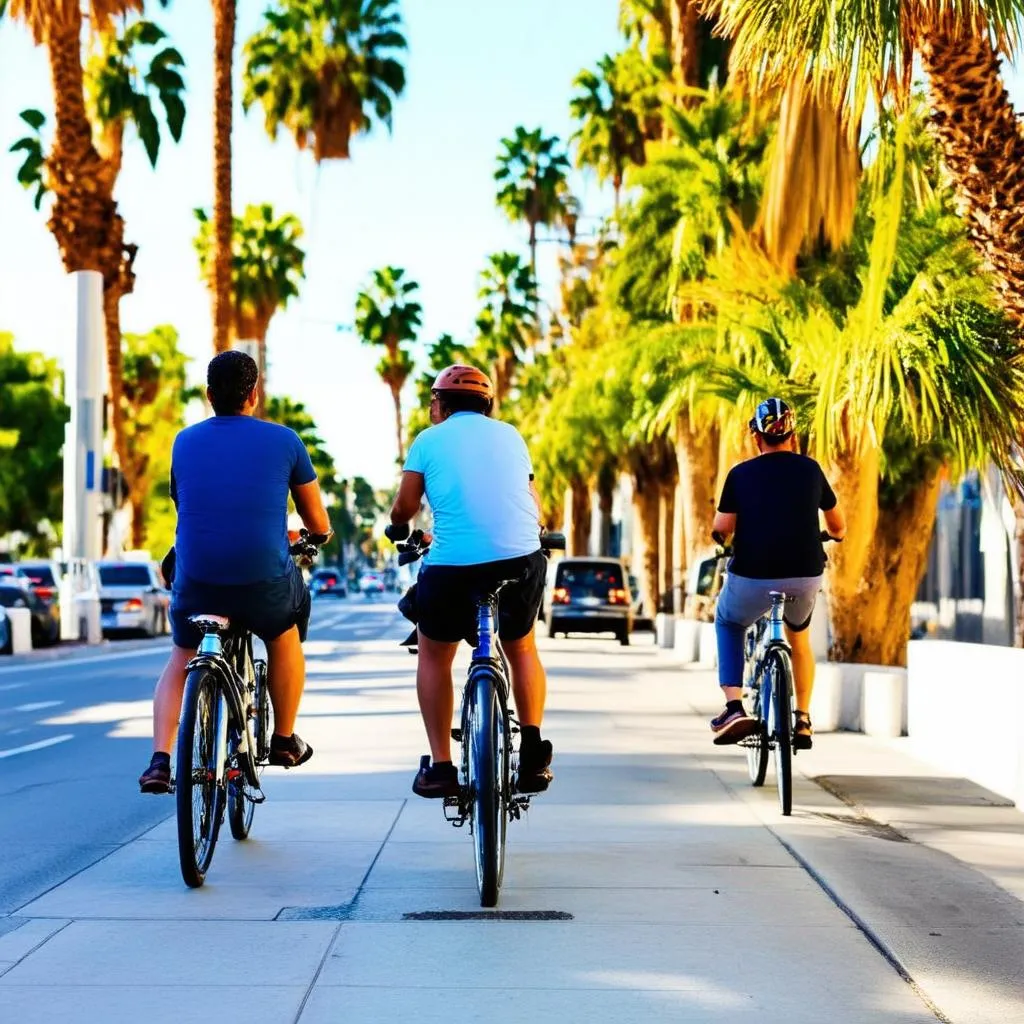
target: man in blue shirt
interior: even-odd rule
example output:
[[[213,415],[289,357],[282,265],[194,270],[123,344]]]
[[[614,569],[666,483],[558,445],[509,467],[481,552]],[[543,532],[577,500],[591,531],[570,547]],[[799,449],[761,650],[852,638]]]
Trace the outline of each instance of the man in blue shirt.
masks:
[[[139,779],[142,793],[169,793],[170,753],[179,720],[187,664],[195,655],[201,636],[189,618],[201,613],[225,615],[265,640],[268,653],[269,689],[275,716],[269,763],[289,768],[306,762],[313,750],[293,732],[306,677],[302,647],[310,612],[309,592],[289,553],[287,522],[289,493],[309,533],[328,536],[331,531],[316,475],[305,447],[293,430],[255,418],[258,372],[255,361],[237,350],[216,355],[209,365],[207,395],[216,416],[179,432],[173,446],[170,490],[178,513],[170,618],[174,648],[156,687],[154,702],[154,752],[150,766]]]

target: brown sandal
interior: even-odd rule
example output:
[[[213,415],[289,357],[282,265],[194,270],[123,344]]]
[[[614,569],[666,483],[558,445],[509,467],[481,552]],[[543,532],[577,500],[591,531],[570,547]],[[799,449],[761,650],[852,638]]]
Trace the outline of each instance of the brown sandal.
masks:
[[[813,730],[809,713],[797,710],[795,717],[795,722],[792,746],[794,750],[808,750],[813,748]]]

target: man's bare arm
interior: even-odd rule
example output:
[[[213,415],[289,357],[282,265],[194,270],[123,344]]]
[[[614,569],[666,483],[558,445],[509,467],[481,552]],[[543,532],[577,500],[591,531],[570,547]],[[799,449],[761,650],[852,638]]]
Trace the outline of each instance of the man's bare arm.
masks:
[[[712,533],[718,533],[727,538],[735,532],[737,516],[736,513],[717,511],[712,526]]]
[[[407,524],[413,520],[419,512],[424,494],[424,476],[420,473],[405,470],[402,475],[398,491],[390,512],[391,523],[395,525]]]
[[[538,522],[543,523],[543,514],[540,496],[533,479],[531,478],[529,482],[529,491],[537,509],[538,518]]]
[[[314,480],[305,484],[293,486],[291,492],[297,511],[305,527],[311,534],[330,535],[332,531],[328,515],[324,505],[318,480]]]
[[[841,541],[845,537],[847,530],[846,518],[837,504],[836,506],[829,510],[824,512],[824,518],[829,535]]]

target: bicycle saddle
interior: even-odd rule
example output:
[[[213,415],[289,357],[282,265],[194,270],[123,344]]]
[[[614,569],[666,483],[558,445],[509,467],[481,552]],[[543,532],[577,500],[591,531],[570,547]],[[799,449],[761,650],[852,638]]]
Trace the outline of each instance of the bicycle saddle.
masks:
[[[210,614],[198,614],[190,617],[189,621],[204,632],[214,632],[222,634],[228,632],[231,628],[231,621],[228,617]]]

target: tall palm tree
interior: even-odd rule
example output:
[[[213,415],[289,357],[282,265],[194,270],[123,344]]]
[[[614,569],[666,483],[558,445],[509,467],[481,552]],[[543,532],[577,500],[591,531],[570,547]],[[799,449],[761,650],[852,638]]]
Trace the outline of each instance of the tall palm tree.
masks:
[[[415,340],[422,321],[422,305],[413,298],[419,287],[416,282],[406,279],[404,269],[388,266],[373,272],[371,284],[358,294],[356,302],[356,331],[364,343],[382,346],[384,353],[377,368],[378,373],[391,392],[394,405],[398,460],[404,463],[405,449],[401,403],[401,390],[414,368],[412,359],[404,345]]]
[[[263,107],[267,132],[274,138],[281,126],[290,131],[300,149],[311,148],[316,161],[349,158],[352,137],[370,130],[375,118],[391,129],[393,105],[405,88],[405,71],[397,56],[407,47],[397,0],[278,0],[277,6],[264,13],[264,27],[245,44],[244,109],[258,102]]]
[[[1000,77],[998,53],[1020,38],[1022,18],[1021,4],[982,0],[947,5],[914,0],[887,5],[846,5],[842,18],[834,18],[835,6],[827,0],[804,0],[798,5],[770,5],[758,0],[710,0],[708,7],[734,41],[733,61],[764,87],[803,87],[809,70],[808,102],[828,101],[841,110],[848,135],[856,134],[867,97],[891,97],[898,105],[908,101],[915,62],[919,58],[929,81],[932,129],[940,141],[946,165],[955,183],[959,206],[968,223],[970,239],[984,264],[993,270],[1004,308],[1018,326],[1024,326],[1024,128],[1008,97]],[[813,180],[809,171],[837,142],[837,132],[793,131],[785,140],[785,159],[792,169],[779,183],[796,182],[794,193],[809,188],[825,190],[838,185]]]
[[[580,72],[573,84],[579,91],[570,101],[570,113],[580,124],[570,141],[575,142],[577,166],[595,168],[600,182],[611,180],[614,189],[616,214],[619,207],[620,195],[626,169],[630,164],[641,165],[645,164],[645,139],[640,116],[628,81],[623,74],[620,57],[605,55],[598,64],[597,73],[588,69]]]
[[[19,140],[12,148],[26,154],[18,179],[27,187],[34,188],[37,209],[48,194],[53,198],[48,225],[57,242],[66,271],[95,270],[103,275],[103,300],[112,430],[118,459],[133,504],[141,494],[132,475],[124,421],[120,300],[133,290],[136,246],[124,243],[124,225],[113,196],[122,165],[124,136],[129,126],[133,126],[154,167],[160,147],[161,129],[155,110],[158,102],[163,108],[168,133],[178,142],[185,117],[181,53],[165,45],[166,34],[151,22],[126,17],[129,11],[141,9],[141,0],[94,0],[89,7],[89,23],[99,34],[99,48],[84,67],[81,46],[82,13],[79,5],[10,0],[9,15],[27,22],[37,42],[47,46],[55,99],[55,133],[48,152],[40,134],[46,119],[39,111],[27,110],[21,116],[35,134]]]
[[[536,281],[531,267],[524,265],[518,253],[500,252],[490,256],[481,276],[478,296],[484,303],[476,322],[478,333],[477,350],[490,367],[494,379],[496,408],[506,401],[512,386],[517,366],[536,338],[539,327],[536,309],[538,300]]]
[[[290,213],[277,217],[271,204],[247,205],[242,217],[233,220],[231,329],[235,339],[254,339],[259,345],[258,363],[260,372],[258,414],[263,416],[266,405],[266,339],[273,316],[299,294],[300,283],[304,276],[305,251],[298,245],[304,231],[298,218]],[[216,253],[215,226],[204,210],[195,210],[199,228],[195,243],[202,273],[208,274]]]
[[[561,222],[565,211],[564,203],[567,192],[568,159],[557,136],[544,136],[540,128],[529,131],[518,125],[512,137],[503,139],[494,177],[500,188],[496,198],[498,205],[512,221],[524,221],[528,224],[532,271],[536,273],[537,225],[553,226]]]
[[[212,0],[214,33],[214,121],[213,154],[214,171],[213,230],[214,251],[209,266],[209,284],[211,290],[214,352],[222,352],[229,348],[232,317],[232,257],[233,235],[232,166],[233,86],[233,61],[235,41],[237,0]]]

